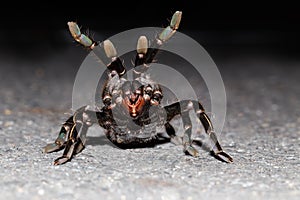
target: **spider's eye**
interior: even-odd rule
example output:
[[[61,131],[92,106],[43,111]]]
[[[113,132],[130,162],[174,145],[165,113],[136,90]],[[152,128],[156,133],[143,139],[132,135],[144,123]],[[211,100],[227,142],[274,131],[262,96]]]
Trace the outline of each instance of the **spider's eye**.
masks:
[[[110,105],[112,100],[111,96],[109,95],[107,95],[103,97],[103,101],[105,105]]]
[[[162,93],[159,91],[155,91],[152,97],[151,103],[154,105],[158,105],[160,102],[162,98]]]
[[[112,91],[112,95],[116,95],[120,92],[119,91],[115,89]]]
[[[139,95],[140,93],[141,95],[141,90],[136,90],[135,93]]]
[[[111,76],[112,77],[113,77],[118,74],[117,71],[113,70],[112,70],[110,74]]]
[[[129,90],[125,91],[124,95],[125,94],[127,96],[131,94],[131,93]]]
[[[151,86],[147,86],[145,89],[145,92],[148,94],[152,93],[152,91],[153,91]]]
[[[160,100],[162,97],[162,95],[157,93],[156,92],[153,96],[153,99],[157,101],[161,101]]]
[[[123,100],[124,99],[120,96],[118,97],[117,97],[115,101],[117,104],[121,104]]]

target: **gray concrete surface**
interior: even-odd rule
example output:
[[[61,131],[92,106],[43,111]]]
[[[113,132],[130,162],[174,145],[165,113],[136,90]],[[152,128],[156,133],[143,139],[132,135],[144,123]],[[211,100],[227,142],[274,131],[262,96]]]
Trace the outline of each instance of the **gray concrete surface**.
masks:
[[[224,148],[234,159],[234,163],[229,164],[221,162],[210,156],[208,152],[200,148],[200,158],[194,158],[184,155],[181,147],[169,143],[150,148],[123,150],[115,148],[106,142],[100,128],[94,126],[89,130],[87,148],[70,162],[61,166],[53,166],[53,160],[63,153],[42,154],[42,147],[55,139],[62,123],[70,114],[72,87],[76,72],[84,55],[72,56],[82,50],[74,48],[65,51],[61,49],[45,59],[41,58],[22,60],[7,56],[1,56],[0,79],[0,199],[118,199],[122,200],[135,199],[262,199],[299,199],[300,195],[300,105],[300,66],[300,60],[276,55],[264,51],[242,52],[236,48],[230,55],[226,49],[212,47],[212,57],[220,68],[226,89],[228,101],[227,116],[224,129],[220,139]]]

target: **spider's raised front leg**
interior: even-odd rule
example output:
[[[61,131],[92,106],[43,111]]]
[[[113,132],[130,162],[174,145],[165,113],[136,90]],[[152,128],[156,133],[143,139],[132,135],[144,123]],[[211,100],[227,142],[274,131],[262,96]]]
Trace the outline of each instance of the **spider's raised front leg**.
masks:
[[[113,44],[110,40],[106,40],[100,43],[100,42],[95,41],[91,38],[81,33],[81,31],[77,23],[75,22],[68,22],[69,31],[74,39],[76,41],[84,47],[88,49],[93,51],[98,58],[105,64],[110,71],[115,71],[121,76],[125,75],[126,71],[126,70],[121,60],[117,55],[117,53],[116,49]]]
[[[140,74],[145,72],[153,61],[161,46],[174,35],[178,28],[181,20],[182,12],[180,11],[176,11],[173,15],[170,24],[165,28],[163,30],[155,39],[150,45],[150,47],[148,47],[148,43],[149,43],[148,39],[144,36],[140,36],[137,43],[137,54],[135,59],[134,68],[134,78],[135,78],[141,75]]]
[[[184,151],[189,154],[193,156],[197,156],[198,152],[192,145],[191,132],[192,128],[192,124],[189,115],[189,111],[192,110],[196,111],[197,116],[200,120],[206,132],[216,147],[218,152],[214,152],[216,155],[225,157],[227,160],[227,162],[233,162],[232,157],[225,152],[223,150],[218,140],[213,128],[211,121],[205,112],[203,107],[200,102],[194,101],[183,100],[183,101],[178,102],[165,107],[167,114],[167,122],[165,126],[167,132],[171,138],[176,137],[174,128],[168,123],[177,115],[181,115],[185,132],[183,138]]]
[[[49,153],[60,150],[64,149],[63,155],[54,161],[54,165],[59,165],[64,163],[70,161],[75,154],[80,153],[84,149],[86,140],[86,134],[89,127],[93,124],[97,122],[97,116],[98,112],[93,112],[95,111],[88,110],[88,106],[84,106],[76,111],[73,116],[70,117],[63,125],[59,133],[57,138],[54,143],[48,144],[44,149],[44,153]]]
[[[67,25],[68,23],[69,30],[72,36],[77,42],[85,47],[90,49],[90,50],[94,49],[94,47],[98,45],[98,42],[95,41],[89,37],[84,34],[82,34],[80,29],[76,22],[68,22]]]
[[[175,133],[175,129],[173,127],[169,122],[177,115],[181,115],[182,121],[183,122],[184,134],[182,139],[182,143],[184,147],[184,152],[195,157],[199,156],[199,152],[192,146],[191,134],[192,136],[192,123],[190,119],[189,112],[193,106],[194,105],[191,105],[190,101],[182,101],[170,105],[165,107],[164,107],[166,111],[167,115],[167,121],[165,125],[166,131],[173,141],[177,141],[174,143],[178,143],[179,138],[177,137]]]

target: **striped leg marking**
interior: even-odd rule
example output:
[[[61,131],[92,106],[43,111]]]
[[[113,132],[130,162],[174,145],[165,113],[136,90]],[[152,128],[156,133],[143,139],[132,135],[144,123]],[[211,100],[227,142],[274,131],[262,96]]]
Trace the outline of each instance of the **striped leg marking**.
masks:
[[[180,11],[176,11],[173,15],[170,23],[156,38],[152,44],[148,45],[149,43],[148,39],[144,36],[142,36],[138,39],[137,46],[137,53],[135,61],[134,76],[136,77],[140,76],[140,74],[146,72],[149,67],[149,66],[153,61],[155,57],[159,51],[159,48],[171,38],[176,32],[179,27],[180,22],[181,20],[182,12]]]
[[[191,155],[196,156],[198,152],[195,151],[194,147],[192,147],[191,142],[192,144],[191,137],[191,131],[192,127],[190,119],[188,112],[192,109],[195,111],[197,116],[200,120],[205,130],[205,131],[209,136],[211,140],[214,144],[216,146],[217,150],[217,151],[213,153],[217,156],[221,156],[222,161],[224,157],[227,162],[233,162],[233,158],[228,154],[224,152],[218,140],[212,124],[203,107],[200,102],[184,100],[165,107],[166,113],[167,111],[167,125],[165,125],[167,132],[170,136],[172,138],[175,134],[175,130],[171,128],[168,124],[176,115],[181,115],[182,117],[184,129],[185,131],[183,139],[184,150]]]

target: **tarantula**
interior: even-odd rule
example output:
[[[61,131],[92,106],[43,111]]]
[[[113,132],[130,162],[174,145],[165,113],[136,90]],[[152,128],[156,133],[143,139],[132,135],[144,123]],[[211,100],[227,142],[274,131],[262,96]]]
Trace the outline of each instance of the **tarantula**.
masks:
[[[68,22],[69,31],[74,39],[84,47],[93,50],[100,47],[107,60],[107,68],[109,72],[107,81],[102,92],[103,107],[95,111],[90,109],[89,106],[84,106],[75,111],[73,115],[66,120],[62,126],[57,138],[54,143],[49,144],[44,148],[44,152],[48,153],[64,149],[63,155],[54,161],[54,165],[59,165],[68,162],[85,148],[86,138],[86,134],[89,127],[97,123],[106,130],[105,134],[110,141],[116,145],[123,148],[149,144],[155,142],[158,138],[157,127],[163,127],[170,138],[176,138],[175,129],[169,122],[176,116],[180,115],[182,119],[184,130],[184,134],[181,141],[185,153],[197,157],[199,152],[192,145],[193,142],[191,138],[192,130],[192,125],[189,113],[190,110],[194,110],[212,141],[216,146],[217,150],[213,155],[222,156],[229,162],[233,161],[232,157],[223,151],[221,146],[218,141],[211,122],[200,102],[193,100],[186,100],[177,102],[163,107],[160,103],[163,97],[163,92],[161,86],[145,75],[145,73],[153,61],[161,46],[173,36],[178,28],[182,17],[182,12],[178,11],[173,14],[169,25],[157,36],[152,44],[148,47],[149,41],[145,36],[140,36],[137,42],[137,52],[133,68],[134,80],[130,81],[126,79],[126,70],[121,59],[117,56],[117,52],[111,41],[107,40],[101,43],[95,41],[82,33],[76,22]]]

